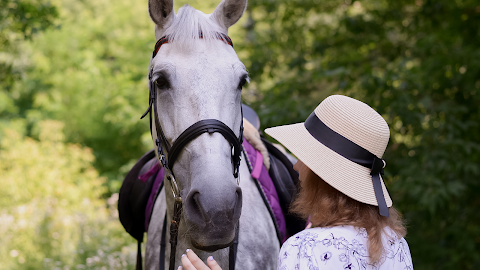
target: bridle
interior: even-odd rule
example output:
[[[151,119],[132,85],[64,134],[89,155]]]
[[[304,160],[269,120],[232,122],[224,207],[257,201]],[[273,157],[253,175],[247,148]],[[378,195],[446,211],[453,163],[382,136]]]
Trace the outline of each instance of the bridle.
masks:
[[[166,138],[158,117],[156,81],[152,81],[153,73],[153,66],[149,73],[149,106],[141,118],[142,120],[148,113],[150,116],[150,131],[153,139],[152,118],[152,113],[155,124],[155,128],[157,137],[155,140],[159,161],[165,169],[165,177],[170,183],[174,199],[174,209],[173,216],[170,227],[170,240],[171,248],[169,269],[174,270],[178,231],[182,210],[182,199],[178,185],[172,170],[175,161],[180,153],[186,145],[204,133],[212,134],[217,132],[223,135],[225,139],[229,142],[232,148],[232,157],[233,175],[237,180],[237,185],[239,182],[239,168],[241,159],[243,136],[243,114],[240,127],[240,134],[238,139],[232,129],[222,122],[216,119],[207,119],[201,120],[193,124],[180,134],[171,146]],[[238,225],[237,223],[234,243],[230,249],[230,269],[234,269],[236,251],[236,247],[238,242]],[[164,36],[157,41],[152,56],[152,61],[162,45],[169,42],[169,36]],[[233,43],[229,37],[222,33],[216,33],[218,39],[233,47]],[[200,32],[198,37],[203,38],[203,33]],[[164,265],[161,261],[159,265]]]

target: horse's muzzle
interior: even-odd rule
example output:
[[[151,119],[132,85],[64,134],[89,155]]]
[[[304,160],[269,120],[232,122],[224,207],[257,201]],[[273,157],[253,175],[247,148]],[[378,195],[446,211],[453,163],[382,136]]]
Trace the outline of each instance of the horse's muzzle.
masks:
[[[203,194],[197,190],[190,191],[184,204],[184,214],[192,244],[196,248],[207,251],[213,251],[230,246],[234,239],[235,235],[235,230],[239,220],[242,208],[242,192],[240,187],[237,186],[227,194],[222,193],[212,194],[208,192],[209,196]]]

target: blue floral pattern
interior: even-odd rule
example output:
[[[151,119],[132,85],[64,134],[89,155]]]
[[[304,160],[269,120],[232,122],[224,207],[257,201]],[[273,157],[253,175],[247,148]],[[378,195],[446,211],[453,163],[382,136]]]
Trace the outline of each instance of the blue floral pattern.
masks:
[[[365,270],[414,270],[408,245],[404,238],[398,239],[390,229],[386,227],[383,240],[385,251],[380,261],[374,264],[370,263],[368,255],[368,235],[365,229],[351,226],[338,226],[327,228],[317,228],[307,229],[289,238],[282,246],[278,259],[278,270],[302,270],[306,269],[311,270],[334,269]]]

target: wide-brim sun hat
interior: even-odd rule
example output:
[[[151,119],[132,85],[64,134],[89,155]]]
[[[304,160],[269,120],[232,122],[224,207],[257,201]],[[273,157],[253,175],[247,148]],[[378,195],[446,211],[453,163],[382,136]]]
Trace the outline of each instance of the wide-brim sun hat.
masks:
[[[390,133],[388,125],[381,115],[365,103],[343,95],[332,95],[323,100],[305,122],[275,127],[266,129],[265,132],[283,145],[316,174],[331,186],[349,197],[362,203],[379,206],[381,215],[388,216],[388,208],[393,204],[381,176],[386,163],[382,158],[390,137]]]

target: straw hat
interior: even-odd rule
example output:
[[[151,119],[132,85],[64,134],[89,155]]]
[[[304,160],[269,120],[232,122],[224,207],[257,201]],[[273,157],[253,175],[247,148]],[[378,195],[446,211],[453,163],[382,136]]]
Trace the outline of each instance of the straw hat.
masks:
[[[374,110],[366,104],[350,97],[339,95],[332,95],[323,100],[305,122],[265,129],[266,133],[281,143],[295,155],[309,168],[331,186],[353,199],[371,205],[379,205],[377,198],[389,207],[393,204],[385,186],[381,175],[386,164],[381,158],[389,141],[389,128],[385,120]],[[380,202],[380,213],[382,214],[382,202]],[[365,157],[359,161],[359,155]],[[388,217],[388,210],[385,206],[386,213]],[[375,177],[378,182],[374,185]]]

